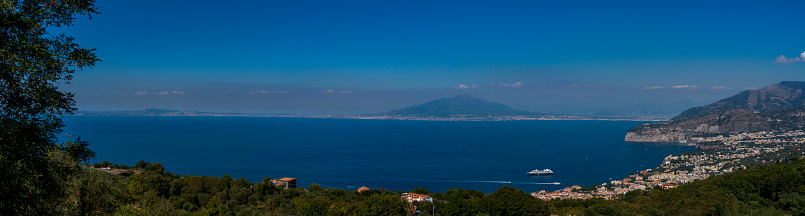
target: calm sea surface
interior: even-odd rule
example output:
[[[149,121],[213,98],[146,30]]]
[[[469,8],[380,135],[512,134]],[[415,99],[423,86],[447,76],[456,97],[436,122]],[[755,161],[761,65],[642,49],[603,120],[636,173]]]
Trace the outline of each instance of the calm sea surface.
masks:
[[[64,118],[67,125],[61,138],[67,140],[69,135],[77,135],[90,142],[90,148],[98,153],[94,162],[107,160],[113,163],[132,165],[141,160],[163,164],[169,172],[184,175],[221,176],[225,174],[255,182],[260,181],[265,177],[296,177],[300,187],[315,183],[330,188],[356,189],[363,186],[396,190],[407,190],[423,186],[434,192],[443,191],[449,188],[475,189],[490,193],[502,186],[512,186],[525,191],[554,190],[574,185],[591,185],[625,177],[640,170],[657,167],[665,156],[694,149],[691,147],[667,144],[627,143],[622,140],[628,129],[643,122],[593,121],[520,121],[498,122],[451,122],[288,118],[206,117],[73,117]],[[528,176],[526,171],[549,168],[556,173],[552,176]],[[540,184],[559,181],[560,185]]]

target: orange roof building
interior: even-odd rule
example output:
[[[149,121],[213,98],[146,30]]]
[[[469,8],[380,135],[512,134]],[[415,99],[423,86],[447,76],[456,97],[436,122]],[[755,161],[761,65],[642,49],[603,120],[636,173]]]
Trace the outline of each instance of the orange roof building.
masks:
[[[296,178],[283,177],[283,178],[271,180],[269,181],[272,183],[276,186],[281,187],[286,189],[291,188],[296,188]]]
[[[365,191],[369,191],[370,189],[364,186],[360,188],[356,191],[360,192]]]
[[[410,203],[414,201],[421,202],[427,201],[429,202],[433,202],[433,199],[429,196],[421,194],[411,193],[403,193],[401,197],[401,199],[408,201]]]

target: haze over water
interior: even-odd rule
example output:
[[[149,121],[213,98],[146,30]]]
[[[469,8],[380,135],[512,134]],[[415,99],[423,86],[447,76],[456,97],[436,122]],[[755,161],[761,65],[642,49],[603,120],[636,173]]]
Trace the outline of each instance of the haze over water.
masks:
[[[582,186],[607,182],[611,179],[621,179],[633,172],[656,167],[665,156],[694,149],[693,147],[668,144],[627,143],[622,140],[627,129],[646,122],[608,121],[517,121],[495,122],[447,122],[290,118],[202,117],[78,117],[65,117],[66,127],[64,133],[79,136],[90,142],[90,148],[98,153],[94,162],[106,160],[113,163],[132,165],[141,160],[163,164],[167,171],[181,175],[196,175],[219,176],[228,174],[235,178],[243,177],[252,182],[259,182],[265,177],[294,177],[298,179],[298,186],[307,186],[312,183],[320,184],[324,187],[354,190],[361,186],[399,190],[408,190],[418,187],[424,187],[434,192],[443,191],[449,188],[477,189],[488,193],[508,185],[529,192],[541,190],[555,190],[574,185]],[[550,168],[556,173],[552,176],[528,176],[526,171]],[[540,184],[559,181],[560,185]]]

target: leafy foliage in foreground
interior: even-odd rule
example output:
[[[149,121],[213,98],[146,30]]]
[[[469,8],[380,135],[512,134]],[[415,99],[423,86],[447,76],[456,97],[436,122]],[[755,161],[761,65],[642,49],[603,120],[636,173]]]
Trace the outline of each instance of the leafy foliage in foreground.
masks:
[[[51,35],[46,31],[51,28],[72,25],[76,15],[90,15],[97,14],[93,0],[50,1],[46,0],[3,0],[0,4],[0,215],[62,215],[65,207],[61,205],[66,197],[65,182],[80,169],[78,161],[85,161],[95,155],[87,148],[86,142],[77,141],[62,145],[58,144],[54,134],[61,132],[62,123],[60,115],[69,114],[74,110],[73,93],[59,91],[59,85],[69,84],[75,69],[81,69],[93,66],[98,61],[92,49],[86,49],[73,42],[74,38],[63,35]]]
[[[132,168],[137,173],[127,178],[110,174],[86,167],[80,177],[72,182],[71,206],[74,214],[81,215],[412,215],[408,204],[400,200],[401,191],[385,191],[373,190],[360,192],[309,185],[307,189],[283,189],[273,186],[267,177],[261,182],[253,183],[225,175],[221,177],[197,176],[180,176],[167,172],[161,164],[142,161]],[[805,215],[805,160],[792,159],[785,163],[761,166],[686,184],[674,189],[665,190],[658,188],[647,191],[635,191],[625,194],[618,200],[591,199],[585,200],[553,200],[545,202],[512,187],[502,187],[495,192],[488,194],[476,190],[450,189],[444,192],[432,193],[423,188],[417,188],[409,192],[431,195],[435,202],[413,203],[423,215],[547,215],[551,214],[568,215]]]

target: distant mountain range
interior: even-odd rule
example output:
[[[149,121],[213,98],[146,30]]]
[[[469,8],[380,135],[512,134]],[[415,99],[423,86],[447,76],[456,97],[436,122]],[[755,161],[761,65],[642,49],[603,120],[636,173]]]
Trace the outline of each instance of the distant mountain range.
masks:
[[[747,90],[736,95],[705,106],[691,108],[667,122],[636,126],[628,131],[625,140],[639,142],[685,142],[694,136],[722,134],[734,134],[746,132],[781,130],[791,130],[802,129],[805,123],[805,82],[795,81],[787,81],[755,90]]]
[[[548,115],[543,113],[532,112],[517,110],[502,104],[488,101],[465,94],[456,96],[449,98],[445,98],[436,100],[422,104],[382,113],[379,115],[400,116],[433,117],[447,117],[454,116],[477,117],[500,116],[518,116],[539,117]]]
[[[244,114],[224,113],[207,112],[191,111],[187,111],[173,110],[163,109],[149,108],[144,110],[124,111],[79,111],[74,113],[74,115],[79,116],[217,116],[238,115],[242,115]]]

